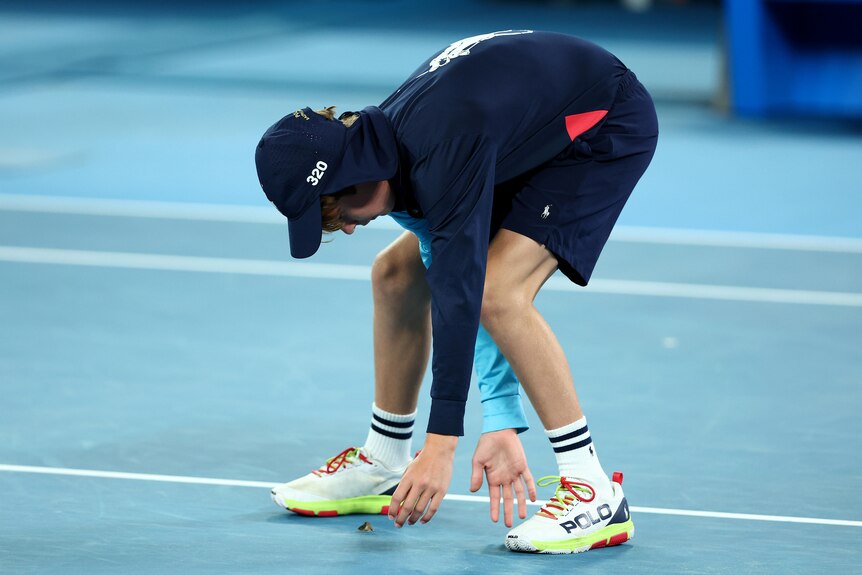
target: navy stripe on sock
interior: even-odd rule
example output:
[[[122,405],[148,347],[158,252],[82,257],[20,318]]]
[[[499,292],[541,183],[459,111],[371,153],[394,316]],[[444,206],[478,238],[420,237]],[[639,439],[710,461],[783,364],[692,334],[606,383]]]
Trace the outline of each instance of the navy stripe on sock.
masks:
[[[550,438],[549,439],[552,444],[562,442],[582,435],[588,431],[588,427],[586,425],[579,429],[564,435],[558,437]]]
[[[593,442],[590,436],[587,439],[568,445],[556,447],[552,447],[555,453],[560,453],[569,451],[581,448]]]
[[[373,419],[384,425],[391,426],[389,427],[406,428],[414,426],[414,420],[407,422],[393,422],[385,419],[381,417],[374,413],[372,413]]]
[[[393,439],[406,440],[412,438],[412,431],[407,433],[396,433],[383,429],[372,423],[371,428],[378,433],[385,436]]]

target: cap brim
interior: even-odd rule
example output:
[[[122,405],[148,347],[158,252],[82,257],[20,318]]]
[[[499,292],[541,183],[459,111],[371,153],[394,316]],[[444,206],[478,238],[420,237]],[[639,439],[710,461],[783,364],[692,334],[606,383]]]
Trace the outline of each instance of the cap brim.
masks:
[[[290,248],[291,256],[298,259],[307,258],[313,255],[318,251],[322,237],[322,215],[319,201],[314,201],[305,212],[295,219],[288,218]]]

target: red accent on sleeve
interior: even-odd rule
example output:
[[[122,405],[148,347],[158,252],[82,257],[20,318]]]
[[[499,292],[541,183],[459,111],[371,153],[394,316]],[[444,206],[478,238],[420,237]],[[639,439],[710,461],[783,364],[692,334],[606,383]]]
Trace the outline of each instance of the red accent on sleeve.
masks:
[[[621,472],[613,472],[612,479],[612,481],[621,485],[623,482],[623,473]]]
[[[607,114],[608,110],[598,110],[594,111],[571,115],[565,117],[566,127],[568,134],[572,141],[580,135],[593,127]]]

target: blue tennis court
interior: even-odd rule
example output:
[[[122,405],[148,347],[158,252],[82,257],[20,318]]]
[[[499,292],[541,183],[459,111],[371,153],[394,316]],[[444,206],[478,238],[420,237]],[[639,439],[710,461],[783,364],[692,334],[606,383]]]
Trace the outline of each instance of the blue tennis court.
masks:
[[[0,3],[0,463],[0,573],[228,572],[529,573],[572,569],[585,573],[786,573],[859,572],[862,463],[862,234],[858,170],[862,139],[858,123],[807,119],[753,121],[728,116],[714,101],[721,92],[721,13],[713,3],[662,4],[641,15],[613,4],[438,3],[433,10],[416,1],[387,3],[271,3],[249,7],[226,2],[127,6]],[[252,151],[263,130],[288,110],[337,104],[342,111],[380,102],[428,53],[460,37],[490,30],[525,27],[575,33],[607,46],[630,66],[655,96],[662,132],[656,159],[633,195],[587,289],[553,277],[536,302],[564,346],[606,470],[621,470],[637,531],[632,543],[572,556],[531,556],[505,551],[506,526],[489,522],[487,490],[469,494],[470,460],[482,428],[478,392],[472,389],[449,496],[430,524],[396,530],[385,517],[310,518],[287,513],[270,502],[269,487],[301,475],[366,437],[373,390],[370,264],[400,232],[384,221],[325,245],[312,261],[291,261],[283,219],[268,205],[256,181]],[[556,472],[556,464],[535,412],[527,407],[531,429],[521,435],[535,477]],[[420,396],[417,431],[425,430],[429,377]],[[373,533],[356,529],[369,519]]]

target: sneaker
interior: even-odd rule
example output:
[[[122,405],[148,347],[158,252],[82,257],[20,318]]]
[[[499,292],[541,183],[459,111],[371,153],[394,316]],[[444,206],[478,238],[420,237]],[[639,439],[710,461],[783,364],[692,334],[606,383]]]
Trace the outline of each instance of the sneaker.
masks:
[[[273,488],[271,494],[273,501],[283,508],[299,514],[311,516],[332,516],[352,514],[387,514],[391,498],[406,468],[391,470],[372,458],[361,448],[348,448],[326,461],[323,466],[300,478]]]
[[[534,516],[508,533],[504,544],[509,550],[521,552],[562,554],[582,552],[598,548],[618,545],[632,538],[634,534],[634,526],[630,517],[628,505],[622,490],[622,473],[617,472],[613,474],[612,485],[613,494],[606,498],[598,497],[592,486],[566,477],[552,476],[540,478],[537,485],[542,486],[558,483],[555,494]]]

